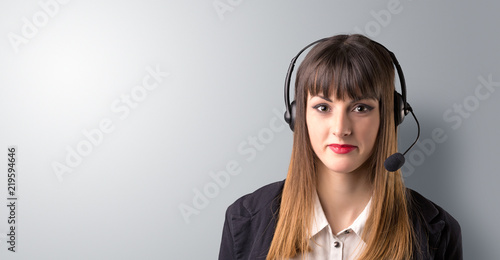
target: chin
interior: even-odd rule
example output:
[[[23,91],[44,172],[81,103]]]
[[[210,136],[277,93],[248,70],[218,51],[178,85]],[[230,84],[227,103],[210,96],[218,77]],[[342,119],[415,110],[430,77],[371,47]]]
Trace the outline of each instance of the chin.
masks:
[[[330,171],[338,173],[350,173],[354,171],[359,168],[360,165],[345,164],[345,165],[341,163],[336,163],[338,164],[330,165],[325,165]]]

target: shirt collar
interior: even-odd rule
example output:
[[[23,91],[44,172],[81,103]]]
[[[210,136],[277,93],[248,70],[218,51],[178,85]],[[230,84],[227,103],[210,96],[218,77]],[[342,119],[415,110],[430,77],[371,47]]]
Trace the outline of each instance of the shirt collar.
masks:
[[[317,194],[317,190],[314,193],[314,214],[311,232],[311,237],[313,237],[324,229],[329,226],[328,222],[325,215]],[[364,229],[366,221],[369,215],[371,202],[372,198],[371,197],[364,209],[352,224],[347,228],[338,233],[339,234],[347,230],[351,230],[351,231],[356,233],[360,238]]]

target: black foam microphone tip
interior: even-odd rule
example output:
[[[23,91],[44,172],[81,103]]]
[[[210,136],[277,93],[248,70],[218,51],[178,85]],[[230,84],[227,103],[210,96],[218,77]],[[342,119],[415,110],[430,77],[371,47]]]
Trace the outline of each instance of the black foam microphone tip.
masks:
[[[390,156],[385,160],[384,165],[387,170],[391,172],[397,171],[399,169],[404,165],[405,161],[405,157],[400,153],[395,153]]]

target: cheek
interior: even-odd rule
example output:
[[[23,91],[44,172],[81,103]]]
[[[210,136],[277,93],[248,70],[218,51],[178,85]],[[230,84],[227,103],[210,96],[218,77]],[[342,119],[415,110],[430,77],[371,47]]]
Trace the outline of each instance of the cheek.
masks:
[[[379,128],[380,126],[379,120],[378,118],[369,123],[370,126],[364,129],[366,129],[367,130],[365,134],[366,138],[366,142],[369,143],[372,148],[374,144],[378,135]]]
[[[322,128],[320,122],[319,122],[313,118],[308,118],[308,120],[306,120],[307,124],[308,133],[311,145],[313,149],[316,153],[317,149],[321,146],[323,135],[324,137],[324,131],[323,126]]]
[[[324,119],[316,117],[310,116],[306,121],[308,130],[310,135],[316,135],[324,133],[325,131],[328,132],[328,130]]]

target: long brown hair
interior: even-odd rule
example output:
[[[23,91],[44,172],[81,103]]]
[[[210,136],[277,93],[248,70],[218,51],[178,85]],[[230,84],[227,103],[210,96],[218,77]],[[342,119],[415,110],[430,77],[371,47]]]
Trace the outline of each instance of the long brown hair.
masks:
[[[388,173],[383,164],[384,160],[397,151],[397,134],[394,118],[394,68],[391,58],[385,49],[364,36],[355,34],[334,36],[314,46],[301,64],[297,72],[295,88],[296,112],[291,160],[283,191],[276,230],[266,259],[287,259],[299,255],[303,256],[311,250],[310,243],[312,221],[314,214],[314,194],[316,187],[316,176],[315,155],[311,146],[306,121],[307,94],[316,95],[320,93],[327,97],[334,95],[336,99],[374,98],[379,100],[380,112],[380,126],[372,155],[365,163],[372,171],[369,178],[373,188],[373,196],[369,215],[362,236],[366,244],[358,259],[410,259],[414,251],[412,246],[414,234],[411,223],[405,193],[405,188],[400,171]]]

